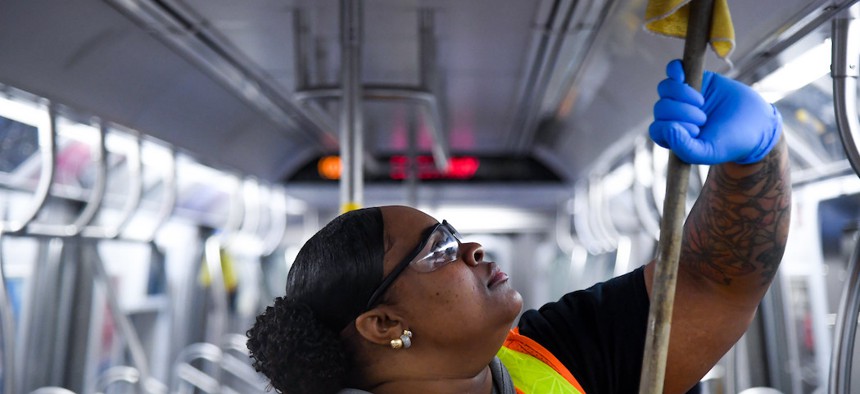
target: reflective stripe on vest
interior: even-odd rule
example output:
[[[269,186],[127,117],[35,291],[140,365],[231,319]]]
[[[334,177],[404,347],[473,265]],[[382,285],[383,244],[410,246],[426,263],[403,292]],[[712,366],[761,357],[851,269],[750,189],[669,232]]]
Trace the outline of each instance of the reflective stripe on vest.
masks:
[[[561,362],[545,348],[533,340],[519,334],[518,328],[511,330],[503,346],[499,351],[497,355],[507,369],[511,376],[517,393],[522,394],[586,394],[581,386],[573,376]]]

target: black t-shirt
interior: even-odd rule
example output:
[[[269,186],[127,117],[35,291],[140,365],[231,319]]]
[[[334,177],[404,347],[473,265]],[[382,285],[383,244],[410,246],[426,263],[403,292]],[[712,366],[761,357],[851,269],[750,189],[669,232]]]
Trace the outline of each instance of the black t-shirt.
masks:
[[[547,303],[538,310],[528,310],[522,316],[518,325],[521,334],[534,340],[546,348],[564,364],[588,394],[613,393],[637,393],[639,383],[649,307],[649,301],[644,279],[644,269],[640,267],[632,272],[595,285],[588,289],[566,294],[556,302]]]

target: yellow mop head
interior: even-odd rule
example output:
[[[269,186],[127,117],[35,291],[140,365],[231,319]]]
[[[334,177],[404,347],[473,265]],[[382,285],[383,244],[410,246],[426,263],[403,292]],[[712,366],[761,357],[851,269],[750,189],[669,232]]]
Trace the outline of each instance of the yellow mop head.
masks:
[[[644,26],[646,30],[663,35],[685,39],[687,29],[690,0],[649,0],[646,9]],[[728,6],[726,0],[714,0],[713,17],[710,35],[710,45],[719,57],[728,61],[735,44],[734,30]]]

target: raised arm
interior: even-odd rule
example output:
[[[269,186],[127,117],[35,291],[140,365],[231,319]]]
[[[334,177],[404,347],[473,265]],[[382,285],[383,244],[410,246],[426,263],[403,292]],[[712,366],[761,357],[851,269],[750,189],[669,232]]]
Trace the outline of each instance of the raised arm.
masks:
[[[683,393],[704,375],[740,337],[751,322],[758,304],[770,285],[782,258],[788,231],[790,211],[790,185],[787,147],[780,135],[781,121],[775,110],[747,87],[737,82],[711,74],[703,82],[704,103],[687,91],[681,91],[672,81],[684,80],[680,65],[669,64],[669,82],[660,83],[661,100],[655,108],[655,121],[651,131],[655,142],[670,148],[684,160],[693,163],[721,164],[712,166],[704,187],[685,223],[670,341],[665,387],[665,393]],[[654,269],[653,262],[645,270],[646,286],[650,294]],[[660,106],[671,108],[662,114]],[[701,108],[701,114],[688,107]]]

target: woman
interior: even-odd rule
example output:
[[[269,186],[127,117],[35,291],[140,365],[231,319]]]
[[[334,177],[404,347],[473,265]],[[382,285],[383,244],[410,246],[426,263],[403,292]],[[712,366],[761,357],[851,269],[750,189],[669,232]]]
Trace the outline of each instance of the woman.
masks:
[[[393,206],[352,211],[333,220],[303,246],[288,276],[285,296],[277,298],[248,332],[248,345],[257,369],[267,376],[276,390],[286,393],[515,393],[630,393],[637,392],[654,263],[584,291],[573,292],[537,310],[525,311],[514,330],[509,331],[523,304],[520,296],[494,262],[486,261],[481,245],[461,239],[452,226],[411,208]],[[780,138],[781,124],[777,111],[744,85],[708,72],[704,77],[702,95],[685,85],[681,63],[675,60],[666,68],[669,78],[660,83],[651,138],[687,162],[716,164],[686,224],[665,385],[667,393],[683,393],[696,383],[744,332],[780,261],[788,228],[789,198],[786,149]]]

